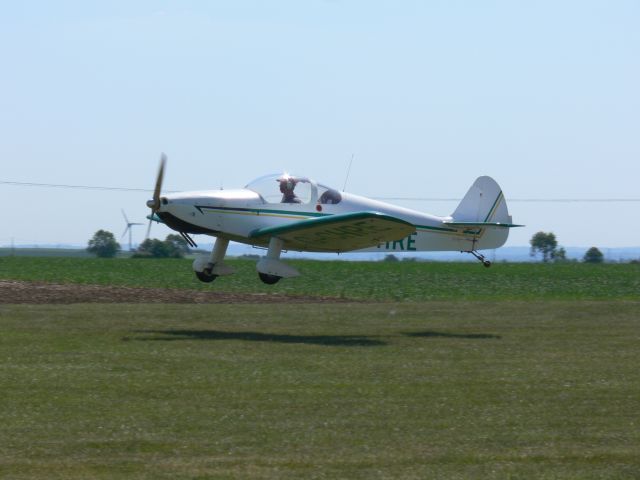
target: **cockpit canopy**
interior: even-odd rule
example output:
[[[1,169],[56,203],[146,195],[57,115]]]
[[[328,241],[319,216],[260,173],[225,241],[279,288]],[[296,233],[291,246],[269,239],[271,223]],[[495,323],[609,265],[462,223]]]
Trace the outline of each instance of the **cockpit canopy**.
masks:
[[[338,204],[342,199],[341,193],[336,190],[317,183],[309,178],[293,175],[286,173],[276,174],[266,175],[255,180],[246,185],[245,188],[259,194],[263,202],[269,204],[281,203],[302,204],[309,204],[313,203],[322,204]]]

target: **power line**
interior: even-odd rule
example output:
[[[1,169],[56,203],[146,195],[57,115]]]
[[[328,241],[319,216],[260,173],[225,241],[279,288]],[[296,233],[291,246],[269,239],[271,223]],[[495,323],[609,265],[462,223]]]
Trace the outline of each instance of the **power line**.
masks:
[[[0,181],[0,184],[24,187],[33,187],[75,189],[106,191],[139,192],[149,193],[154,191],[151,189],[123,187],[80,185],[43,183],[26,182],[6,181]],[[508,198],[507,202],[538,203],[631,203],[640,202],[640,198]],[[428,202],[459,202],[462,198],[434,197],[393,197],[369,197],[373,199],[383,201],[405,201]],[[173,191],[166,191],[167,194]]]
[[[548,199],[540,198],[533,198],[529,199],[525,198],[520,199],[516,198],[508,199],[509,202],[518,202],[541,203],[547,202],[558,203],[605,203],[628,202],[640,202],[640,198],[563,198],[552,198]]]
[[[73,189],[99,190],[110,191],[125,191],[148,192],[153,192],[153,189],[128,188],[126,187],[113,187],[99,186],[79,185],[58,184],[42,183],[24,182],[6,181],[0,181],[0,184],[19,186],[38,187]]]
[[[640,198],[507,198],[508,202],[544,203],[586,203],[590,202],[594,203],[633,202],[640,202]],[[370,197],[376,200],[387,201],[413,201],[454,202],[458,202],[462,200],[461,198],[413,197]]]

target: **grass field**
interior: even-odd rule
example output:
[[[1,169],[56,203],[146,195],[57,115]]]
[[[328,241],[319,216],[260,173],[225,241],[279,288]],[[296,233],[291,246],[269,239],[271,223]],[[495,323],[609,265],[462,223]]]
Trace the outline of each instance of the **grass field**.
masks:
[[[362,300],[420,301],[435,300],[591,300],[640,299],[640,264],[497,264],[488,269],[473,263],[376,262],[334,262],[303,260],[289,261],[303,273],[301,277],[284,280],[273,286],[265,286],[257,277],[254,261],[238,259],[228,261],[238,272],[234,275],[218,279],[210,285],[198,281],[193,274],[190,260],[110,259],[2,257],[0,261],[0,278],[77,283],[181,288],[240,293],[251,292],[330,296]]]
[[[45,247],[21,247],[17,248],[5,247],[0,247],[0,257],[55,257],[78,258],[95,258],[95,255],[86,251],[86,249],[80,248]],[[117,258],[129,258],[133,253],[125,250],[120,250],[117,254]]]
[[[163,306],[138,305],[2,306],[0,446],[0,477],[4,478],[435,478],[637,478],[640,471],[640,379],[638,303],[627,302],[432,302],[416,304],[270,306],[268,310],[259,305]]]
[[[277,292],[342,296],[366,301],[346,304],[196,305],[0,305],[0,478],[88,479],[323,478],[464,478],[631,479],[640,478],[640,304],[637,265],[496,265],[489,270],[473,264],[298,262],[305,276],[276,285]],[[204,286],[192,279],[188,261],[2,258],[0,262],[0,278],[257,292],[270,290],[256,279],[253,262],[235,260],[238,274]]]
[[[91,254],[83,249],[59,248],[38,247],[28,248],[20,248],[0,247],[0,257],[4,257],[8,256],[13,257],[62,257],[85,258],[95,258],[95,255]]]

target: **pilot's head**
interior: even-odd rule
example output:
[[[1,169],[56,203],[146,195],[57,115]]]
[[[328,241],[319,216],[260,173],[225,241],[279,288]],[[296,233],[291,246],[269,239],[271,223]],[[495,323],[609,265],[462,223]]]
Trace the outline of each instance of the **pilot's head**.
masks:
[[[281,193],[285,194],[289,194],[293,193],[296,183],[296,181],[291,177],[281,177],[279,180]]]

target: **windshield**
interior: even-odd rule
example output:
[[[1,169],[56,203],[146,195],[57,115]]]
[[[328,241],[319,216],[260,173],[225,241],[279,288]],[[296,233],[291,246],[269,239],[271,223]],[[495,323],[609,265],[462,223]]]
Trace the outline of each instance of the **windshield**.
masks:
[[[245,188],[253,191],[259,194],[266,203],[275,203],[306,204],[312,201],[314,186],[313,182],[307,178],[284,173],[282,174],[272,174],[261,177],[247,184]]]

